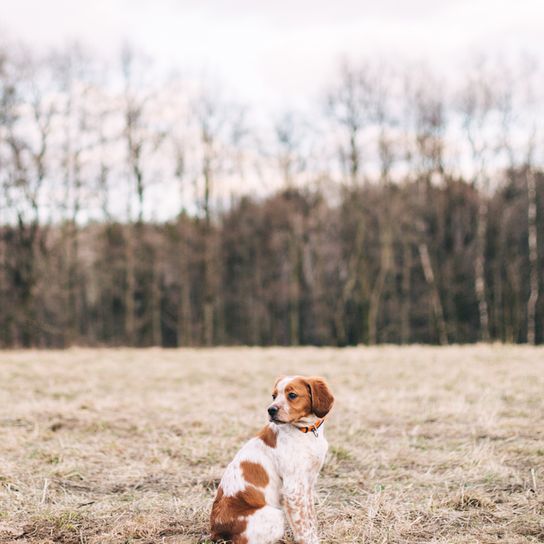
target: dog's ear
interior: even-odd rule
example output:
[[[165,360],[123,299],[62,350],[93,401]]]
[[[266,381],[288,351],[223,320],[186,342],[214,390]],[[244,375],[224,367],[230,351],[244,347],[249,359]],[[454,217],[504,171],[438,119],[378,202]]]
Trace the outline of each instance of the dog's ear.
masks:
[[[327,415],[331,408],[334,402],[334,397],[326,381],[320,377],[311,377],[306,379],[310,392],[312,403],[312,411],[316,416],[321,418]]]

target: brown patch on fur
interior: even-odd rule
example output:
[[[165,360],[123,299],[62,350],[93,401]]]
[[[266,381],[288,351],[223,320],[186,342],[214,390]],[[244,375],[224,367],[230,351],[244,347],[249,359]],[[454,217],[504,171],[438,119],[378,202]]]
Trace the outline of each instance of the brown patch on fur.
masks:
[[[254,487],[247,487],[243,490],[238,492],[233,496],[225,496],[221,486],[219,486],[216,497],[213,504],[210,519],[212,540],[222,540],[231,541],[235,544],[247,544],[247,539],[243,534],[247,526],[247,517],[266,505],[264,494],[259,490]]]
[[[242,461],[240,465],[244,479],[249,483],[257,487],[266,487],[269,482],[269,477],[267,472],[261,464],[256,463],[248,461]]]
[[[272,448],[276,448],[277,438],[276,434],[274,431],[268,424],[260,432],[257,436],[268,446]]]
[[[211,537],[213,541],[222,540],[229,540],[243,533],[248,525],[246,519],[236,519],[231,513],[227,511],[228,505],[221,486],[219,486],[217,492],[212,508],[210,519],[211,531]]]
[[[326,416],[332,407],[334,401],[334,397],[327,383],[323,378],[317,377],[310,377],[306,379],[311,392],[312,411],[316,416],[321,418]]]
[[[294,422],[311,414],[312,412],[312,400],[308,383],[305,378],[297,377],[290,381],[285,387],[285,395],[289,404],[289,419]],[[294,393],[298,396],[294,399],[289,399],[289,393]]]

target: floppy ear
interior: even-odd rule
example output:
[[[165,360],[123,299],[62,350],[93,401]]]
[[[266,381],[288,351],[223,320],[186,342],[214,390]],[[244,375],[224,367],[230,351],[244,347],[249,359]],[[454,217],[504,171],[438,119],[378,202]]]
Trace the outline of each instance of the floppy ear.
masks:
[[[312,411],[316,416],[321,418],[327,415],[331,408],[334,402],[334,397],[328,385],[324,379],[319,377],[309,377],[307,381],[311,396],[312,404]]]

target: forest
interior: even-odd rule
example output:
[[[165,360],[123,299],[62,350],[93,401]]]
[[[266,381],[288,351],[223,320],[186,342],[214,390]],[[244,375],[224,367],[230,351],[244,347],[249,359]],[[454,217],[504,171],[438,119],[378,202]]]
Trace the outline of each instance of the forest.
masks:
[[[400,66],[383,60],[339,61],[335,77],[303,106],[272,112],[233,98],[224,84],[161,72],[156,62],[128,46],[107,64],[79,46],[39,53],[11,43],[0,48],[0,347],[139,346],[284,345],[323,345],[502,342],[544,343],[544,133],[542,109],[543,73],[530,57],[509,62],[472,55],[461,74],[444,74],[425,65]]]

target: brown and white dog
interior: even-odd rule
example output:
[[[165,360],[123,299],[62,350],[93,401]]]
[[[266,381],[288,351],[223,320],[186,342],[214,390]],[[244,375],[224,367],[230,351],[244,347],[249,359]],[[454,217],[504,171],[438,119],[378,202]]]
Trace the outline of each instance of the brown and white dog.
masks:
[[[278,379],[273,390],[273,402],[268,408],[269,422],[258,435],[246,443],[228,466],[221,480],[211,513],[212,540],[225,540],[237,544],[273,544],[284,536],[286,516],[297,544],[318,544],[317,525],[314,509],[314,486],[329,446],[324,436],[323,419],[332,407],[334,398],[325,380],[318,377],[288,376]]]

